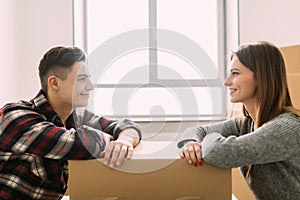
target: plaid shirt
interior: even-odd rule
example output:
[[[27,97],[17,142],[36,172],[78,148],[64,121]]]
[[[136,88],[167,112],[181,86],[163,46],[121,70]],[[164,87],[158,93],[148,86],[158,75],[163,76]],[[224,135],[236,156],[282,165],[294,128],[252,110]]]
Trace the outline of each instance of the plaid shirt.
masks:
[[[106,142],[106,134],[112,135],[116,139],[119,133],[126,128],[133,128],[137,130],[141,139],[139,126],[130,120],[117,121],[102,117],[97,116],[85,109],[80,109],[74,110],[73,115],[69,116],[65,125],[61,119],[54,111],[41,90],[36,97],[29,102],[23,101],[7,104],[0,109],[0,199],[18,199],[22,200],[31,199],[61,199],[67,189],[68,175],[68,160],[73,159],[91,159],[98,156],[104,150]]]

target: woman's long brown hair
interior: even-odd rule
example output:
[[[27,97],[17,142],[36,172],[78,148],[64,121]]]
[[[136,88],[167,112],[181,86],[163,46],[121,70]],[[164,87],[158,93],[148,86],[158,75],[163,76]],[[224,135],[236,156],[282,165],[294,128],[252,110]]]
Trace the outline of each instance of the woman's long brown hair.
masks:
[[[234,55],[236,55],[240,62],[248,68],[253,72],[257,82],[256,99],[257,97],[256,110],[256,115],[255,128],[259,127],[277,116],[282,113],[289,112],[300,116],[300,111],[294,108],[291,100],[287,83],[286,68],[283,56],[277,47],[270,43],[263,41],[256,44],[244,45],[239,48],[237,52],[234,52]],[[243,105],[243,111],[244,115],[249,117],[249,114]]]

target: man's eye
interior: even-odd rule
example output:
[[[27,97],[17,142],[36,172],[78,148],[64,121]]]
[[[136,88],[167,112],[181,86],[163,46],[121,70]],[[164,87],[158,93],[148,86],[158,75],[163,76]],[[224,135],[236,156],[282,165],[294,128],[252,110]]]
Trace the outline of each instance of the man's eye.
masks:
[[[85,81],[87,79],[85,78],[79,78],[78,81]]]

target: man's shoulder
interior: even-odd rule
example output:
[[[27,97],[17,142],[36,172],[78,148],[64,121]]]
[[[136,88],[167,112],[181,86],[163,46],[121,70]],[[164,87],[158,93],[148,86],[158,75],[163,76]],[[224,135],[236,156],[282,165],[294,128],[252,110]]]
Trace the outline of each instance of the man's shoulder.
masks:
[[[9,112],[19,110],[35,110],[34,105],[33,103],[28,101],[23,100],[19,100],[21,101],[9,103],[5,104],[1,109],[0,107],[0,115],[1,115],[5,112]]]

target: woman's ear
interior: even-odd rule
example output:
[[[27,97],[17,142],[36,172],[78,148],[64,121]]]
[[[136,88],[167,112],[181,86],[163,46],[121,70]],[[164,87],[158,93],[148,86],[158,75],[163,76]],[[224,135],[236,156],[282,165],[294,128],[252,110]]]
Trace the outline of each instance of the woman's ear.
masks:
[[[56,90],[60,89],[59,88],[59,81],[58,77],[57,77],[53,75],[51,76],[49,76],[48,81],[48,85],[49,89]]]

